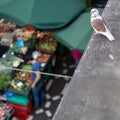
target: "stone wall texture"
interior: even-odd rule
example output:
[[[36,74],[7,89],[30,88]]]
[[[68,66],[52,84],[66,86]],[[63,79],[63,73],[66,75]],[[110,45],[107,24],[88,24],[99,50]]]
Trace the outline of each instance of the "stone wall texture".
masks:
[[[102,15],[105,20],[107,25],[114,36],[116,40],[111,42],[105,37],[101,35],[92,35],[89,43],[79,64],[77,68],[74,73],[73,77],[71,81],[68,89],[62,100],[56,113],[53,119],[54,120],[120,120],[120,11],[120,1],[118,0],[109,0],[102,14]]]

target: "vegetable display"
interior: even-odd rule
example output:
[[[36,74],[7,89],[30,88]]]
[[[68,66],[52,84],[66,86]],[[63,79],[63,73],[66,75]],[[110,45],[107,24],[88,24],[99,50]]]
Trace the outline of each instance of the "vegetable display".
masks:
[[[12,80],[12,82],[10,84],[15,90],[23,92],[24,91],[25,91],[30,87],[29,84],[20,80]]]
[[[36,47],[36,49],[42,51],[46,53],[51,53],[55,52],[57,45],[57,41],[55,40],[54,35],[50,32],[38,32],[37,36],[38,36]]]
[[[53,43],[44,42],[40,41],[38,44],[37,48],[41,50],[42,51],[46,52],[47,53],[53,53],[56,49],[56,45],[52,44]]]
[[[30,86],[32,82],[30,77],[30,73],[26,72],[17,72],[15,77],[13,79],[12,78],[10,82],[8,82],[6,89],[9,91],[13,90],[11,91],[13,92],[17,92],[15,91],[24,92],[28,90],[29,90]]]
[[[6,67],[12,67],[12,62],[8,61],[7,62],[4,58],[4,60],[0,61],[0,75],[6,75],[10,74],[12,70],[6,69]]]
[[[11,76],[9,75],[1,75],[0,78],[0,90],[2,90],[6,84],[8,84],[11,79]]]
[[[22,65],[21,69],[24,70],[28,70],[29,72],[32,68],[32,66],[27,64],[23,65]]]
[[[32,83],[31,80],[30,73],[28,72],[18,72],[14,78],[12,78],[16,81],[21,81],[30,85]]]

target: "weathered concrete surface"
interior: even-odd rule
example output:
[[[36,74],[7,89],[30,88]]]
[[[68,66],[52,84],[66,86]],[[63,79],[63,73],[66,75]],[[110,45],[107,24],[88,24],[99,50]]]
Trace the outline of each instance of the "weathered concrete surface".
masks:
[[[120,8],[120,1],[118,0],[109,0],[103,13],[103,16],[106,22],[114,36],[116,40],[116,41],[111,42],[105,37],[101,35],[94,36],[94,34],[92,37],[83,57],[77,69],[74,74],[73,78],[70,83],[70,85],[66,94],[63,98],[63,99],[53,119],[54,120],[120,120],[120,12],[119,14]]]

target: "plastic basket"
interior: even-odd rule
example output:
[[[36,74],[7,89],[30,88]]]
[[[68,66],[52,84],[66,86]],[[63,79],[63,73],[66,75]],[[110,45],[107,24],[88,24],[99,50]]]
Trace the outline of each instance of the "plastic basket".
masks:
[[[14,111],[13,116],[14,116],[22,120],[26,120],[31,113],[32,111],[32,107],[33,109],[32,104],[32,99],[30,99],[28,104],[26,105],[27,106],[18,104],[7,102],[8,105],[13,107]]]
[[[14,87],[9,86],[5,86],[4,89],[6,91],[10,92],[14,94],[22,95],[28,97],[29,97],[31,91],[31,87],[30,87],[25,91],[18,91],[13,88]]]
[[[29,101],[30,100],[26,97],[21,95],[14,95],[11,97],[7,97],[7,101],[10,102],[23,105],[27,105]]]

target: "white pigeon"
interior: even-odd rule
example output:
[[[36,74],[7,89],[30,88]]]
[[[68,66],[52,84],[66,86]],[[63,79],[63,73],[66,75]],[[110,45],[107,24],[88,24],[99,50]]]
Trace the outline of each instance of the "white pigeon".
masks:
[[[91,25],[93,28],[95,32],[95,34],[101,34],[105,36],[111,41],[115,40],[115,39],[110,31],[107,27],[104,20],[103,19],[100,15],[98,10],[94,8],[95,9],[92,9],[90,13],[91,13]]]

